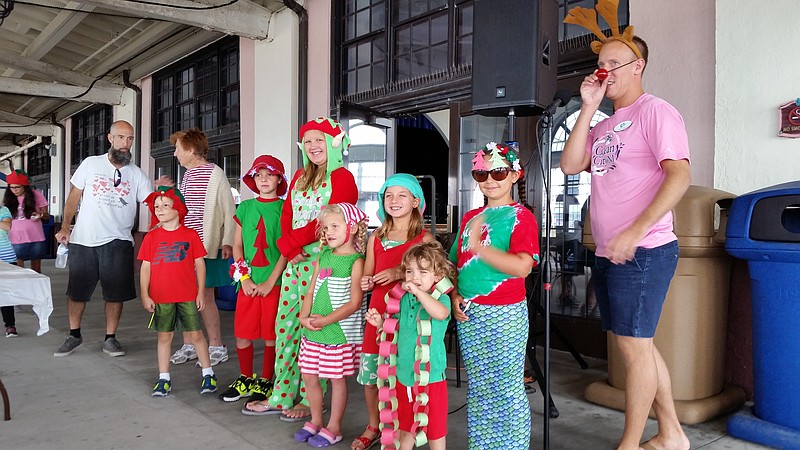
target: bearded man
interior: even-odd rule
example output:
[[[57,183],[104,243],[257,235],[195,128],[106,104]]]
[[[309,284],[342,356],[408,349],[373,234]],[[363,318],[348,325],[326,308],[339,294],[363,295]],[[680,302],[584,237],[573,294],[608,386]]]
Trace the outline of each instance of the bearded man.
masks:
[[[106,332],[102,347],[104,352],[111,356],[124,356],[125,352],[115,335],[119,323],[124,302],[137,297],[134,280],[134,240],[131,232],[138,207],[136,202],[141,202],[153,191],[153,182],[141,169],[131,162],[131,148],[134,138],[134,130],[130,123],[116,120],[112,125],[107,137],[111,145],[107,154],[88,157],[83,160],[69,181],[72,187],[65,204],[61,228],[55,237],[60,244],[69,244],[69,280],[67,290],[70,333],[62,345],[53,355],[57,357],[70,355],[83,342],[80,326],[86,304],[90,299],[99,280],[101,285],[105,304]],[[80,205],[80,210],[74,228],[70,231],[70,225]]]

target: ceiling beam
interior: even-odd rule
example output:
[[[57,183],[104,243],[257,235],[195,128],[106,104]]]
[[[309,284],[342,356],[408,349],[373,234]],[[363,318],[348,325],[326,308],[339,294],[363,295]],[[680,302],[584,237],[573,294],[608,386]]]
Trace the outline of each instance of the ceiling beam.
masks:
[[[95,81],[92,77],[55,65],[19,56],[0,50],[0,64],[4,64],[15,68],[30,74],[33,74],[54,81],[61,82],[67,84],[89,86]],[[96,86],[110,86],[110,83],[100,80],[95,83]]]
[[[39,124],[35,125],[21,126],[14,124],[4,123],[0,122],[0,132],[25,135],[42,136],[54,136],[54,126],[46,124]]]
[[[22,95],[61,98],[65,100],[83,102],[100,103],[112,105],[117,105],[121,104],[122,95],[125,88],[121,86],[107,87],[102,87],[94,86],[87,92],[87,87],[35,81],[4,77],[0,77],[0,92],[12,93]]]
[[[0,110],[0,122],[7,122],[15,124],[29,124],[34,122],[39,119],[21,115],[15,113],[3,110]]]
[[[88,5],[82,2],[68,2],[64,8],[75,10],[87,11],[86,12],[64,11],[60,11],[56,16],[41,32],[22,53],[21,56],[30,59],[39,60],[47,54],[71,32],[87,16],[87,12],[90,12],[94,10],[94,6]],[[23,73],[18,70],[8,69],[1,75],[8,77],[21,77]]]
[[[189,25],[205,29],[249,38],[262,40],[266,38],[272,11],[266,8],[246,0],[241,0],[233,4],[215,9],[184,9],[188,7],[201,7],[208,6],[197,2],[173,0],[173,6],[158,6],[150,4],[140,4],[123,0],[85,0],[90,4],[110,8],[118,11],[137,15],[142,17],[155,18]]]

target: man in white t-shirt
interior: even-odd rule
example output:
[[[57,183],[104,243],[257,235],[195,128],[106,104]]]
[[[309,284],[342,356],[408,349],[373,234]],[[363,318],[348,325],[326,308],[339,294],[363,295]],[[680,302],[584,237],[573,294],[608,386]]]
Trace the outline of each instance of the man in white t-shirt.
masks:
[[[60,348],[53,355],[57,357],[70,355],[83,341],[80,329],[83,314],[99,280],[105,302],[106,330],[103,351],[111,356],[124,356],[125,352],[115,336],[122,312],[123,302],[136,298],[133,267],[134,258],[132,230],[137,210],[137,202],[142,202],[153,190],[153,182],[141,169],[131,162],[131,148],[134,138],[134,129],[127,121],[117,121],[112,124],[108,137],[111,147],[107,154],[89,157],[82,161],[70,180],[72,187],[65,204],[61,230],[56,235],[57,242],[69,245],[69,282],[67,290],[70,333]],[[73,231],[69,226],[80,205],[80,210]]]

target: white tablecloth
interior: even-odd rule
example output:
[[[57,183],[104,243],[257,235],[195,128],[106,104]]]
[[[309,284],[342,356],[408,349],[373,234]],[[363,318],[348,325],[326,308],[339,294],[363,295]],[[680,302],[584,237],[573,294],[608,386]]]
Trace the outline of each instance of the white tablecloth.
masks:
[[[49,317],[53,310],[50,277],[38,273],[30,269],[23,268],[0,261],[0,306],[23,305],[32,305],[35,313],[39,319],[39,328],[37,335],[41,336],[49,331]]]

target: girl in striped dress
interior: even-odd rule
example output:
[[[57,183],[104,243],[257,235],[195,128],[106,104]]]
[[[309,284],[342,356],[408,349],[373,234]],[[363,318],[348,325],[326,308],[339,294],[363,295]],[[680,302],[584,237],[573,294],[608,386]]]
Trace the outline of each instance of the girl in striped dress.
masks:
[[[295,433],[294,439],[299,442],[308,442],[313,448],[327,447],[341,441],[340,423],[346,406],[347,392],[346,376],[354,375],[358,369],[363,336],[365,307],[360,282],[364,266],[363,253],[366,241],[366,215],[352,204],[339,203],[324,206],[318,218],[320,225],[320,254],[311,279],[308,294],[304,297],[300,314],[300,322],[304,329],[300,345],[298,363],[306,388],[306,396],[311,412],[311,420]],[[327,426],[323,427],[323,394],[318,378],[330,379],[332,388],[330,417]]]

